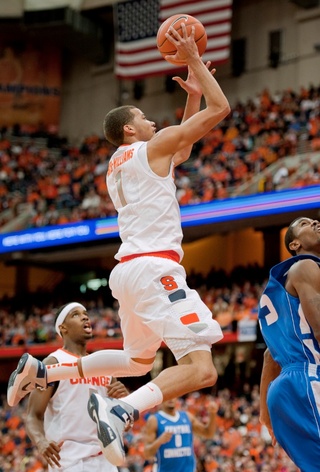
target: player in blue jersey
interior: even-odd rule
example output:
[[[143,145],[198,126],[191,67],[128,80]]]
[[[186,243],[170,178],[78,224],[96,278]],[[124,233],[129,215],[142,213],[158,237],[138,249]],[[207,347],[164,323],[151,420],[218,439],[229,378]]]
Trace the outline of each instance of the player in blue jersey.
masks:
[[[155,458],[156,472],[194,472],[196,469],[196,459],[193,446],[193,434],[197,434],[207,439],[212,439],[216,429],[216,413],[218,408],[216,403],[212,401],[208,407],[209,419],[206,424],[201,422],[193,415],[189,412],[177,409],[177,398],[163,402],[160,410],[156,413],[149,416],[146,425],[144,455],[147,460]]]
[[[293,257],[273,267],[270,272],[270,277],[259,303],[259,320],[261,331],[267,345],[261,377],[261,402],[260,421],[267,426],[275,445],[276,441],[280,444],[302,472],[319,472],[320,468],[320,295],[320,222],[306,217],[299,217],[290,224],[285,236],[286,247]]]

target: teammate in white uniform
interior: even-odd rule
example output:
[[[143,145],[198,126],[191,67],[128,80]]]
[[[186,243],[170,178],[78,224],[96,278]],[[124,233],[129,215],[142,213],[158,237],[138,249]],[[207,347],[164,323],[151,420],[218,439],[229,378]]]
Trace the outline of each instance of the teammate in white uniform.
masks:
[[[106,402],[98,395],[92,395],[88,406],[89,414],[97,424],[98,435],[104,455],[115,465],[121,465],[125,458],[122,437],[123,430],[134,420],[136,411],[141,412],[172,398],[181,396],[189,392],[214,385],[217,379],[217,373],[212,360],[211,346],[223,337],[220,326],[212,318],[211,312],[203,302],[197,292],[187,287],[185,270],[180,264],[183,254],[181,246],[182,234],[180,217],[173,178],[173,168],[188,159],[193,145],[229,114],[230,108],[227,100],[209,68],[211,63],[204,64],[199,55],[194,38],[194,27],[189,36],[182,22],[182,36],[172,28],[167,37],[178,50],[172,60],[188,65],[188,79],[184,81],[178,77],[174,79],[189,93],[182,124],[165,128],[157,133],[154,122],[148,120],[141,110],[133,106],[126,106],[114,109],[105,117],[104,128],[106,139],[119,148],[110,160],[107,179],[108,190],[119,215],[119,228],[122,244],[116,258],[121,262],[114,268],[109,281],[114,297],[118,299],[120,307],[119,312],[124,341],[124,351],[100,351],[79,360],[78,365],[68,366],[61,364],[47,367],[45,376],[43,366],[29,354],[25,354],[10,377],[7,396],[9,405],[14,405],[30,390],[38,384],[45,386],[47,381],[98,375],[103,372],[120,377],[144,375],[152,369],[157,351],[163,340],[173,353],[178,364],[162,371],[160,375],[125,398],[125,402]],[[207,106],[199,112],[202,93]]]
[[[117,472],[117,468],[109,463],[102,454],[97,437],[95,425],[86,413],[86,408],[91,391],[95,391],[104,397],[111,394],[117,398],[128,393],[123,384],[110,376],[101,375],[95,377],[83,379],[72,379],[56,382],[43,391],[37,389],[32,392],[29,399],[26,423],[27,432],[31,439],[48,463],[49,472],[56,471],[58,466],[62,472]],[[67,363],[74,363],[80,357],[86,355],[86,344],[92,337],[92,330],[89,318],[84,307],[77,303],[70,303],[58,311],[60,329],[56,330],[63,336],[63,347],[51,353],[49,357],[44,360],[44,364]]]

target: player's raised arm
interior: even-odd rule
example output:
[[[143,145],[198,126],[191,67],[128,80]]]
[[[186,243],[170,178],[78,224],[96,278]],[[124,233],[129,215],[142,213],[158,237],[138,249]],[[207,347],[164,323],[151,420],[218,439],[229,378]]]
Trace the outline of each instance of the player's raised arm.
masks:
[[[201,59],[195,42],[193,33],[188,35],[184,24],[182,26],[183,36],[180,36],[178,32],[171,28],[168,37],[177,49],[177,53],[173,57],[176,61],[179,59],[186,62],[196,79],[199,83],[206,102],[206,108],[195,114],[180,125],[166,128],[157,133],[152,140],[148,141],[148,156],[149,160],[165,157],[172,156],[179,151],[196,142],[206,134],[229,114],[230,108],[228,101],[216,80]]]

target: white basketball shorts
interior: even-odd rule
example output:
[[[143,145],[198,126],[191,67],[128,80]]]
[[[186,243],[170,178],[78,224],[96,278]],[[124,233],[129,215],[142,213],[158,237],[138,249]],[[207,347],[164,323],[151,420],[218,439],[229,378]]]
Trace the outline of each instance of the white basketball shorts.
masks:
[[[212,317],[212,313],[201,299],[198,293],[187,286],[185,269],[178,263],[168,258],[149,256],[142,256],[116,265],[111,274],[109,282],[112,293],[119,303],[119,313],[124,341],[124,349],[132,357],[149,359],[154,357],[163,340],[177,360],[189,353],[198,350],[210,351],[212,344],[220,340],[223,336],[220,326]]]

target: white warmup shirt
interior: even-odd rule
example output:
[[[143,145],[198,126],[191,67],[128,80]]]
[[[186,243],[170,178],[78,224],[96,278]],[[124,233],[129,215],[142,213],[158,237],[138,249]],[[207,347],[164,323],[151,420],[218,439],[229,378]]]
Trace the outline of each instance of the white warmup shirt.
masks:
[[[79,379],[61,380],[57,389],[50,401],[45,412],[44,423],[44,428],[47,440],[55,440],[58,444],[63,441],[62,448],[60,452],[62,470],[83,459],[98,455],[101,451],[97,436],[96,423],[92,421],[87,411],[87,405],[91,393],[90,389],[97,391],[101,396],[105,397],[107,393],[105,386],[110,384],[112,377],[108,376],[99,376],[88,379]],[[62,349],[57,350],[49,355],[56,358],[59,363],[73,363],[79,357]],[[116,472],[117,468],[111,464],[105,459],[106,468],[102,469],[110,472]]]

